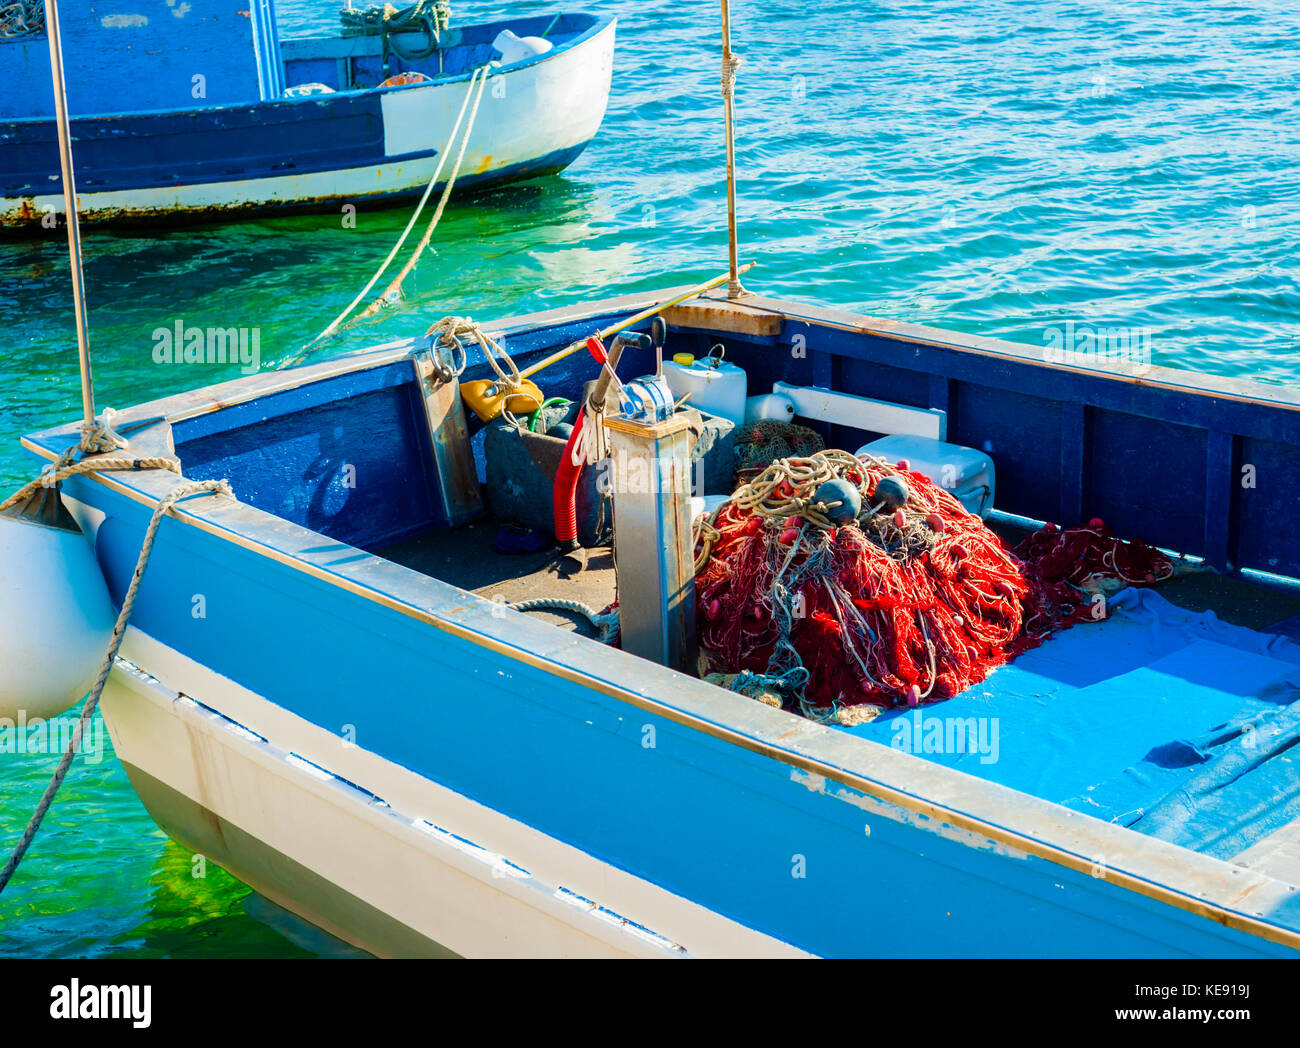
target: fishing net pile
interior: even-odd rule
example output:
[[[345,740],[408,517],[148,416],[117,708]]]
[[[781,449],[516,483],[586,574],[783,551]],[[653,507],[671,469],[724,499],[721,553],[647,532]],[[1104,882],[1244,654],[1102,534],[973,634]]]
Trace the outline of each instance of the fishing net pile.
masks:
[[[736,472],[741,479],[748,479],[777,460],[795,457],[806,457],[824,449],[825,445],[820,435],[810,428],[777,420],[756,420],[745,423],[737,432],[734,445]]]
[[[773,696],[811,716],[824,717],[849,706],[907,706],[952,697],[1058,629],[1093,616],[1086,581],[1118,571],[1140,584],[1167,575],[1168,561],[1149,547],[1117,541],[1103,526],[1038,532],[1014,551],[949,493],[919,472],[841,451],[824,449],[809,456],[778,459],[739,487],[722,507],[696,524],[697,625],[705,672],[723,674],[734,688],[736,676],[754,695]]]

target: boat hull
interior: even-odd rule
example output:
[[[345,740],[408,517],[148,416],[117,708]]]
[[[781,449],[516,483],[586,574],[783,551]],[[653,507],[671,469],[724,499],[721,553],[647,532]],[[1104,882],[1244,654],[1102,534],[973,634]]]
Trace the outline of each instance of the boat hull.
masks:
[[[468,75],[421,85],[330,94],[247,105],[73,119],[72,126],[79,210],[83,222],[121,224],[208,220],[252,211],[333,210],[419,195],[433,176],[469,87]],[[615,26],[607,19],[579,39],[540,59],[496,72],[489,79],[456,184],[467,189],[560,171],[579,155],[596,134],[604,115],[610,89]],[[55,225],[64,208],[53,120],[18,120],[0,124],[0,230],[32,232]],[[455,153],[441,172],[440,183],[448,177]]]
[[[378,956],[686,957],[686,948],[595,903],[565,884],[615,895],[669,925],[693,930],[696,954],[796,956],[802,952],[711,912],[444,789],[292,716],[133,629],[124,647],[164,676],[140,672],[130,660],[118,663],[101,705],[115,747],[135,790],[155,821],[178,843],[234,874],[260,894],[338,939]],[[385,798],[285,747],[321,754],[332,752],[351,774],[384,792]],[[508,855],[472,843],[485,838],[508,843]],[[264,736],[230,717],[236,712],[258,724]]]

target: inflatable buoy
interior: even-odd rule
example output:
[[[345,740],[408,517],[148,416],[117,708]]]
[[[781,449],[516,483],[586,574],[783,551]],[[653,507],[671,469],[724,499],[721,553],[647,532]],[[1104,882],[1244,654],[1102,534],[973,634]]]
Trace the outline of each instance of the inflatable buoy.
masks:
[[[856,519],[861,511],[861,498],[857,486],[842,478],[836,478],[825,482],[819,486],[813,497],[813,501],[828,507],[826,511],[827,518],[838,524],[846,524]]]
[[[907,503],[910,496],[910,492],[906,483],[900,478],[886,475],[879,480],[872,496],[876,501],[881,502],[890,510],[898,510]]]
[[[90,690],[105,655],[116,617],[102,573],[85,536],[67,527],[0,513],[0,563],[4,563],[5,590],[0,609],[0,717],[17,722],[21,711],[27,720],[53,717],[65,711]]]

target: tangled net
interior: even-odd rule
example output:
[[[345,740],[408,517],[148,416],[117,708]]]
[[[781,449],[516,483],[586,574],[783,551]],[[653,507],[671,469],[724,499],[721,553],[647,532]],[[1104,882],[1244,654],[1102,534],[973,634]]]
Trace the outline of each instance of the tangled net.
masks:
[[[826,447],[820,435],[810,428],[776,420],[756,420],[745,423],[737,432],[734,443],[737,473],[742,477],[751,477],[777,460],[799,456],[810,456]]]
[[[0,38],[13,38],[41,34],[45,31],[45,15],[43,3],[39,0],[12,0],[12,2],[0,3]]]
[[[1100,574],[1120,573],[1125,581],[1146,585],[1172,571],[1167,559],[1142,543],[1124,544],[1100,526],[1063,531],[1052,526],[1031,536],[1015,552],[946,491],[918,472],[830,449],[805,457],[779,459],[737,489],[730,500],[696,525],[697,624],[707,672],[740,673],[784,695],[805,714],[822,720],[847,706],[908,706],[952,697],[1058,629],[1091,617],[1091,595],[1076,588]],[[816,490],[833,478],[849,481],[861,499],[861,513],[844,524],[840,506],[815,502]],[[903,481],[905,502],[895,510],[876,490],[885,478]]]

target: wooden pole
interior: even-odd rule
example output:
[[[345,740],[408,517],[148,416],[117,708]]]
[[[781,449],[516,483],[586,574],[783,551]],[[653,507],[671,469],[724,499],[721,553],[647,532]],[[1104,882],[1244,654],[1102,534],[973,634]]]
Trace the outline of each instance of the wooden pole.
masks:
[[[604,340],[641,321],[657,314],[671,306],[697,296],[729,280],[734,280],[736,271],[732,274],[716,277],[664,302],[657,303],[616,324],[597,331],[595,336]],[[582,339],[532,365],[520,372],[521,378],[527,378],[580,350],[585,348],[586,340]],[[746,272],[757,263],[751,261],[739,269],[739,273]]]
[[[44,0],[46,27],[50,56],[63,189],[77,335],[84,423],[89,426],[95,421],[95,410],[85,299],[84,280],[68,113],[57,0]]]
[[[739,298],[745,291],[739,280],[736,208],[734,128],[734,92],[735,72],[739,59],[734,56],[731,49],[729,5],[728,0],[721,0],[723,48],[722,67],[722,89],[724,101],[728,220],[730,278],[728,284],[728,299]]]

